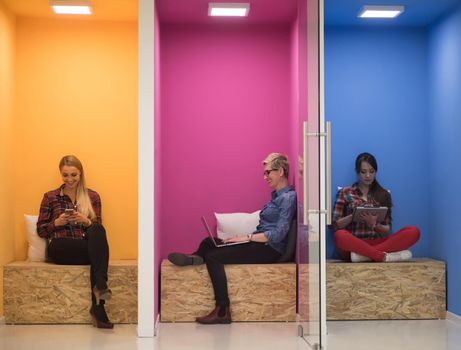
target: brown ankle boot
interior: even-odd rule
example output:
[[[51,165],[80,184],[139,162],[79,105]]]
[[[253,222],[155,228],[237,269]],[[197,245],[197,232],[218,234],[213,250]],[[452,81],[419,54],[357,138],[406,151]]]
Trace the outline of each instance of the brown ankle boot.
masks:
[[[203,258],[200,256],[192,254],[174,253],[170,253],[168,256],[168,260],[173,264],[177,266],[199,265],[203,264],[204,262]]]
[[[107,329],[111,329],[114,328],[114,324],[108,319],[105,309],[104,310],[104,305],[93,305],[90,309],[90,314],[92,318],[93,326],[99,328]]]
[[[216,306],[214,310],[209,314],[207,316],[199,317],[196,318],[196,322],[200,323],[201,324],[229,324],[232,322],[231,317],[230,308],[226,306],[225,315],[221,317],[218,315],[220,307]]]

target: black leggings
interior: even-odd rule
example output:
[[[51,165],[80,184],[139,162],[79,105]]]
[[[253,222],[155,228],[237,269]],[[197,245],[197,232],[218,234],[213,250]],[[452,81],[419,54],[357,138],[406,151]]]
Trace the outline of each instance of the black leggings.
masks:
[[[263,243],[253,242],[225,247],[219,248],[215,247],[210,238],[206,238],[201,243],[198,249],[194,254],[201,256],[205,261],[207,268],[213,287],[217,306],[226,307],[230,305],[229,295],[228,297],[227,279],[224,268],[224,264],[246,264],[269,263],[274,263],[280,258],[281,254],[269,246]]]
[[[95,223],[88,228],[85,239],[61,238],[53,238],[48,248],[48,256],[55,264],[70,265],[91,265],[90,270],[91,292],[93,306],[97,303],[92,291],[95,284],[99,290],[107,289],[107,278],[109,255],[109,249],[105,229],[101,224]],[[104,304],[103,299],[100,304]]]

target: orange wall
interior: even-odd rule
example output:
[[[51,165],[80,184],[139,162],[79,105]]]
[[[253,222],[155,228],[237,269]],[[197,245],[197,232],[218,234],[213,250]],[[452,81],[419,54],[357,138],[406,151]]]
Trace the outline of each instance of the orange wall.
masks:
[[[14,260],[14,240],[13,201],[14,197],[13,182],[13,100],[14,76],[13,77],[14,68],[15,34],[15,17],[8,11],[0,0],[0,242],[0,318],[3,314],[3,265]]]
[[[26,259],[27,246],[22,217],[23,213],[37,214],[43,193],[59,186],[61,182],[58,170],[58,162],[64,154],[76,154],[84,164],[88,187],[98,191],[102,198],[104,224],[108,233],[112,259],[137,259],[137,22],[123,22],[18,18],[16,43],[15,148],[15,260]]]

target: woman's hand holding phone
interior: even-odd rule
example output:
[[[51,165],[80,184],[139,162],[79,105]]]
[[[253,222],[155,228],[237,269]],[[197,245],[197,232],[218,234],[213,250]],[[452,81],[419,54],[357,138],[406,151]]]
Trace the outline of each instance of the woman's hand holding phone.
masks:
[[[57,226],[64,226],[68,224],[69,223],[69,219],[70,215],[68,212],[63,212],[56,220],[55,218],[54,225]]]
[[[90,226],[88,225],[92,223],[91,222],[87,217],[83,215],[79,212],[74,209],[65,209],[65,210],[54,222],[55,226],[64,226],[68,224],[72,224],[76,225],[81,223],[85,226]]]
[[[91,224],[90,220],[85,216],[79,212],[77,211],[73,211],[75,212],[71,215],[70,215],[68,219],[70,223],[77,224],[82,224],[85,226],[89,226],[89,224]]]

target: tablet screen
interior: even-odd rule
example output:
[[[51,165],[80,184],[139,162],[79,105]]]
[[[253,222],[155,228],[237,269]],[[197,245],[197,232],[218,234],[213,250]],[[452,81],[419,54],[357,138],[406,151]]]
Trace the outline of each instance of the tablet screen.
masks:
[[[388,209],[387,207],[356,207],[354,211],[353,218],[353,222],[362,222],[361,215],[363,213],[367,213],[367,212],[377,216],[377,223],[380,223],[385,219]]]

